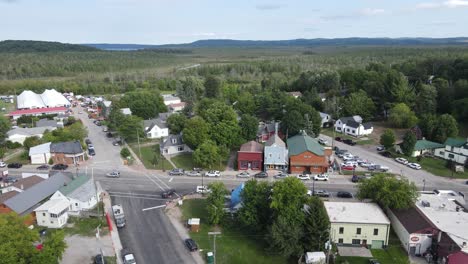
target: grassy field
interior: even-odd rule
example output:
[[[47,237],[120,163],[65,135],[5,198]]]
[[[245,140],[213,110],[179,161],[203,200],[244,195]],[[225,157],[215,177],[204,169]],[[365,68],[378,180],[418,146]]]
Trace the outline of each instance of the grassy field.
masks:
[[[100,225],[100,234],[105,235],[108,233],[107,224],[105,217],[92,217],[88,218],[70,217],[68,223],[73,225],[72,227],[68,227],[64,228],[66,234],[72,235],[77,234],[83,236],[87,236],[91,237],[96,235],[96,228]]]
[[[339,137],[343,139],[350,139],[357,142],[356,143],[356,144],[361,145],[372,145],[377,143],[371,138],[367,138],[367,137],[364,139],[358,138],[340,133],[338,133],[336,132],[334,136],[333,129],[331,128],[324,128],[321,130],[321,134],[323,134],[333,138],[334,137]],[[331,142],[327,142],[330,144],[331,144]]]
[[[140,152],[137,144],[131,144],[130,146],[135,154],[140,158],[144,165],[147,169],[153,169],[162,170],[164,166],[164,170],[169,170],[173,168],[173,167],[165,158],[161,157],[159,149],[159,145],[147,146],[145,146],[141,147],[141,155],[140,157]],[[156,154],[158,158],[158,162],[156,165],[154,164]]]
[[[27,158],[25,157],[28,157],[26,150],[25,150],[18,153],[6,160],[5,159],[5,163],[14,163],[29,164],[30,162],[31,161]]]
[[[287,258],[273,255],[264,251],[263,242],[261,238],[249,237],[236,227],[229,225],[216,228],[207,224],[206,200],[203,199],[185,200],[182,209],[184,220],[193,217],[201,218],[201,230],[197,233],[190,232],[191,236],[196,242],[203,253],[212,251],[213,247],[213,237],[207,235],[207,232],[214,231],[221,231],[222,235],[216,237],[216,261],[220,264],[234,263],[279,264],[289,263]]]
[[[420,164],[422,168],[423,169],[435,175],[449,178],[452,177],[452,170],[446,167],[446,160],[438,159],[436,158],[424,157],[419,161],[415,158],[408,158],[409,161],[415,162]],[[466,170],[463,172],[453,172],[453,177],[456,178],[468,179],[468,171]]]
[[[185,170],[191,170],[195,167],[193,163],[192,154],[193,153],[189,153],[185,154],[182,154],[177,156],[171,157],[171,161],[178,167],[176,168],[181,168]]]

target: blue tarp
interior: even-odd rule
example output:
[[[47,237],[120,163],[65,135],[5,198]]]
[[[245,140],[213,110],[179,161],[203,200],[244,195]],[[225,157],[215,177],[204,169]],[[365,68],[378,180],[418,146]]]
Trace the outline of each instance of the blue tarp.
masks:
[[[233,208],[241,202],[241,194],[244,188],[244,183],[242,183],[242,184],[238,186],[232,191],[231,196],[231,208]]]

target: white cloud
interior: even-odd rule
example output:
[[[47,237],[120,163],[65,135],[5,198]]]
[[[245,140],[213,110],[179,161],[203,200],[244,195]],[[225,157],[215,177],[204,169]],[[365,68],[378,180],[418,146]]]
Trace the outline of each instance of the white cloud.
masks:
[[[468,1],[464,0],[448,0],[443,3],[443,5],[451,8],[462,7],[468,7]]]
[[[360,11],[360,14],[367,16],[371,16],[380,14],[385,13],[385,11],[384,9],[374,8],[365,8]]]
[[[464,7],[468,7],[468,0],[446,0],[448,1],[438,2],[423,2],[416,5],[416,9],[426,9],[445,8],[451,8]]]
[[[424,3],[420,3],[416,5],[416,9],[429,9],[438,8],[442,6],[440,3],[426,2],[422,2]]]
[[[283,6],[275,4],[262,4],[260,5],[256,5],[256,9],[261,10],[272,10],[279,9]]]

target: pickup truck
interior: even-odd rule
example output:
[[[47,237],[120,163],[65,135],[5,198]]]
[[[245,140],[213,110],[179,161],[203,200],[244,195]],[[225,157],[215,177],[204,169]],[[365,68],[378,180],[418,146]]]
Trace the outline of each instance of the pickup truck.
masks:
[[[375,165],[373,166],[369,166],[368,169],[370,171],[376,171],[385,172],[389,171],[389,168],[386,166],[379,165]]]

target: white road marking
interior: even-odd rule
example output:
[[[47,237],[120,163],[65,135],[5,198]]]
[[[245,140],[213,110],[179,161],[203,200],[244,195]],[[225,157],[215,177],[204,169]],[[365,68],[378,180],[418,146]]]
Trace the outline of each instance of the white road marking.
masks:
[[[153,200],[162,201],[166,201],[166,199],[159,198],[143,197],[134,196],[122,195],[112,195],[110,196],[124,198],[140,199]]]
[[[169,182],[172,182],[173,178],[172,176],[169,180]]]
[[[165,189],[159,184],[155,181],[149,176],[147,174],[143,174],[149,179],[163,191],[165,191]]]
[[[107,160],[103,161],[98,161],[92,163],[95,164],[108,163],[112,161],[110,160]]]
[[[166,207],[166,205],[162,205],[158,206],[152,207],[142,209],[142,211],[145,211],[155,209]]]
[[[129,192],[131,193],[123,192],[111,192],[113,191],[109,192],[110,195],[115,194],[120,195],[124,195],[139,196],[143,196],[156,197],[160,197],[160,195],[150,194],[139,193],[135,193]]]

